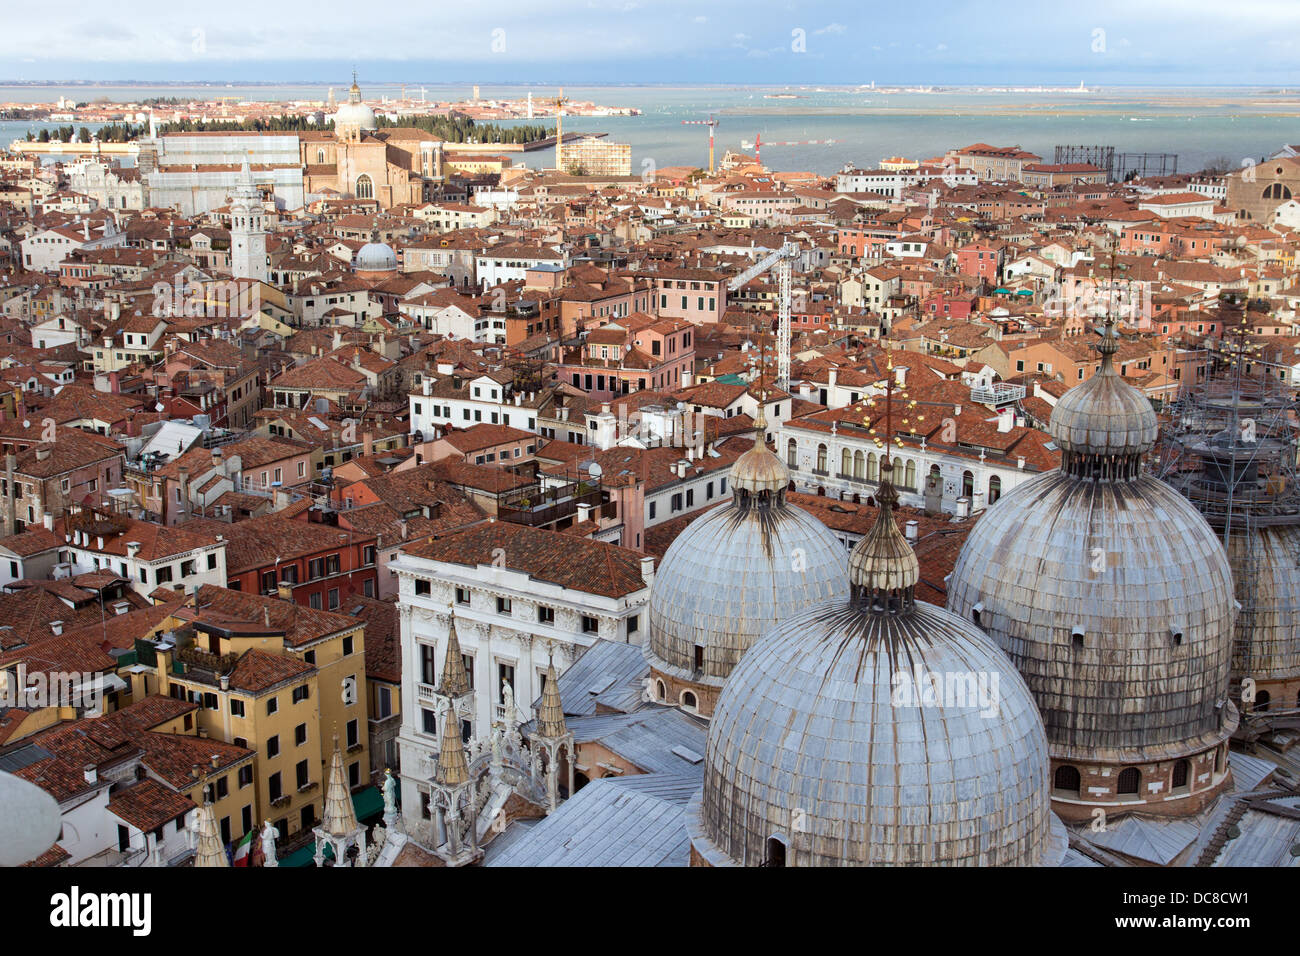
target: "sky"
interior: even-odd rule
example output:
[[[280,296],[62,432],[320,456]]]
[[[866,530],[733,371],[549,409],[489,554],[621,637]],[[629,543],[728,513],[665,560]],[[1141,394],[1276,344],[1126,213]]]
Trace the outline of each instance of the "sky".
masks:
[[[370,82],[473,82],[484,83],[823,85],[890,84],[989,85],[1300,85],[1300,3],[1295,0],[1094,0],[1069,4],[1027,4],[1027,17],[1009,15],[1016,7],[985,2],[870,0],[749,0],[502,0],[370,5],[353,0],[234,0],[197,4],[144,0],[61,6],[42,19],[37,5],[0,0],[0,81],[337,82],[355,66]]]

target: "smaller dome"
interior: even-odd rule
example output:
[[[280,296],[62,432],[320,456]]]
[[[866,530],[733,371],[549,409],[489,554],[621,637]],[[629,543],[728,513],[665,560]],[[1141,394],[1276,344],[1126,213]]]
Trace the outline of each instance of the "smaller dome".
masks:
[[[361,247],[354,256],[354,268],[358,271],[374,272],[395,271],[398,267],[396,254],[392,247],[385,243],[373,241]]]
[[[857,591],[870,595],[887,594],[913,588],[919,579],[919,563],[914,551],[897,526],[891,511],[899,498],[892,484],[892,461],[887,457],[881,465],[881,478],[877,498],[880,505],[879,518],[850,554],[849,568],[850,582]]]
[[[1061,450],[1068,455],[1112,456],[1123,457],[1145,454],[1154,446],[1158,436],[1158,419],[1149,399],[1114,371],[1112,357],[1119,346],[1109,326],[1097,348],[1102,354],[1102,368],[1090,380],[1069,390],[1057,403],[1051,415],[1049,429]]]
[[[759,414],[755,422],[755,445],[743,454],[734,462],[730,472],[730,482],[733,488],[753,494],[768,492],[774,495],[788,487],[790,480],[790,473],[786,465],[767,447],[765,438],[767,422],[760,402]]]

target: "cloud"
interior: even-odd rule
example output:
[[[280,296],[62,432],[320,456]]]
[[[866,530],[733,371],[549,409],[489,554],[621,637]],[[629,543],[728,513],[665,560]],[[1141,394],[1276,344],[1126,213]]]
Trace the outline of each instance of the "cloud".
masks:
[[[836,34],[844,34],[848,29],[843,25],[839,23],[833,22],[824,27],[813,31],[813,35]]]

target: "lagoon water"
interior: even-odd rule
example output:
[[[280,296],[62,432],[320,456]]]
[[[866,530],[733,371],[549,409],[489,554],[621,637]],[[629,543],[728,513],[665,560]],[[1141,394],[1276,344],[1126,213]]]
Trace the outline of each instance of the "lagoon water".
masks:
[[[917,159],[941,155],[946,149],[981,141],[999,145],[1019,145],[1052,161],[1055,144],[1114,146],[1117,152],[1177,153],[1179,171],[1194,171],[1222,157],[1233,164],[1273,153],[1286,143],[1300,143],[1300,91],[1235,88],[1109,88],[1082,92],[984,91],[952,88],[941,92],[889,92],[867,88],[607,86],[564,88],[568,99],[641,109],[638,116],[566,117],[565,131],[601,133],[632,146],[633,172],[671,165],[704,165],[707,161],[707,127],[682,125],[682,120],[717,116],[716,155],[752,142],[757,133],[767,142],[835,139],[835,145],[764,147],[763,160],[772,169],[805,169],[828,175],[848,164],[873,166],[883,157],[899,155]],[[63,95],[83,102],[103,97],[115,102],[136,102],[152,96],[209,99],[221,96],[258,100],[325,100],[329,84],[238,86],[0,86],[0,102],[50,102]],[[482,85],[480,99],[522,99],[531,88],[535,102],[555,95],[555,87]],[[425,83],[425,95],[429,101],[468,99],[469,87]],[[47,124],[0,122],[0,145],[16,139]],[[400,96],[399,85],[365,85],[362,92],[371,103]],[[524,153],[523,160],[535,168],[553,163],[552,151]],[[336,98],[344,98],[349,80],[334,85]],[[419,83],[408,83],[406,95],[419,98]],[[765,98],[776,93],[796,98]]]

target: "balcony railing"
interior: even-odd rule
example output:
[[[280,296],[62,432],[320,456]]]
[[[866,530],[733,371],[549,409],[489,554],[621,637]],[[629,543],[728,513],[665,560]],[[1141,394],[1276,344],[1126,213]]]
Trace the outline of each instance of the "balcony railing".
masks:
[[[512,493],[498,504],[498,518],[505,521],[536,527],[552,524],[576,514],[580,505],[589,505],[595,508],[603,508],[602,491],[598,483],[577,482],[553,488],[535,486]]]

